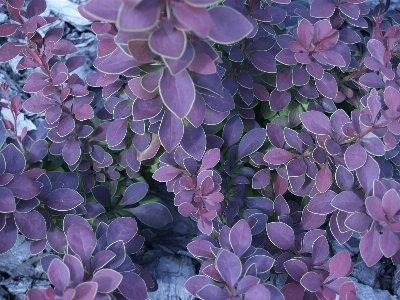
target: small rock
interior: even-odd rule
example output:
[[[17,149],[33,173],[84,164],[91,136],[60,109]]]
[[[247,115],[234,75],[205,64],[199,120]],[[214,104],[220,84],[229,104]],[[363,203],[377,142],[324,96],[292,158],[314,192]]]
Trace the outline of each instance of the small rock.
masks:
[[[373,289],[369,286],[355,282],[355,284],[357,288],[357,296],[362,300],[373,300],[377,299],[382,300],[393,300],[393,299],[391,295],[388,291],[382,290],[375,290]]]
[[[376,281],[377,281],[377,276],[380,265],[379,263],[375,264],[374,266],[370,267],[367,266],[364,261],[360,261],[360,262],[356,264],[352,273],[351,276],[355,277],[359,282],[369,286],[372,287],[374,286]]]
[[[166,299],[175,300],[191,300],[195,298],[184,288],[185,282],[192,276],[196,275],[196,269],[195,271],[193,260],[188,257],[182,256],[173,255],[169,256],[164,256],[152,262],[150,265],[144,266],[147,271],[157,279],[158,283],[158,287],[157,291],[149,293],[149,299],[152,300]]]
[[[59,17],[60,19],[73,25],[78,29],[83,29],[82,27],[86,26],[92,23],[92,22],[82,17],[79,12],[77,8],[79,5],[73,2],[77,1],[63,0],[46,0],[47,4],[47,8],[53,13]]]

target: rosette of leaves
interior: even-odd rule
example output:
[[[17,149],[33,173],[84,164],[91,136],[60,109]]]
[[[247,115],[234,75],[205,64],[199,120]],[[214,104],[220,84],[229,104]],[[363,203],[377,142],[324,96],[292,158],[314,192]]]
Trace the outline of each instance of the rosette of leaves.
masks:
[[[363,15],[367,15],[370,10],[370,8],[365,4],[365,0],[314,0],[310,6],[310,13],[312,17],[321,18],[329,18],[331,23],[334,28],[339,28],[345,19],[349,23],[354,26],[363,27],[368,27],[368,24]]]
[[[87,221],[79,216],[67,215],[64,220],[64,238],[59,240],[66,252],[62,260],[53,254],[42,258],[42,266],[54,288],[42,289],[31,289],[26,296],[31,300],[42,299],[120,299],[147,299],[147,289],[156,286],[152,278],[142,267],[133,263],[128,255],[137,252],[141,247],[144,241],[143,237],[137,234],[137,224],[133,218],[120,218],[113,221],[108,224],[100,223],[95,234]]]
[[[201,266],[199,275],[190,278],[185,285],[186,289],[194,296],[205,299],[284,299],[282,293],[275,287],[265,283],[269,276],[269,270],[273,267],[275,260],[266,250],[252,246],[252,236],[249,224],[244,220],[239,220],[231,229],[227,226],[223,226],[219,233],[218,240],[209,236],[203,235],[196,238],[187,246],[189,251],[195,256],[204,261]]]
[[[121,1],[113,4],[114,9],[105,11],[101,7],[109,6],[110,2],[93,0],[81,7],[81,13],[92,19],[115,23],[115,27],[118,31],[114,39],[115,43],[110,41],[110,50],[102,59],[100,69],[104,65],[114,65],[115,58],[121,58],[120,66],[125,65],[124,71],[133,67],[140,66],[146,72],[139,77],[131,79],[128,84],[133,93],[140,98],[137,94],[159,94],[165,107],[172,113],[173,122],[168,126],[173,132],[180,133],[182,139],[182,119],[188,118],[193,107],[205,106],[205,102],[195,89],[196,82],[215,80],[220,81],[216,73],[216,65],[219,59],[219,55],[211,46],[209,40],[223,44],[231,44],[239,41],[253,30],[253,25],[237,11],[229,7],[217,5],[220,1],[137,1],[133,2]],[[156,63],[161,64],[162,68],[143,68],[143,66]],[[219,97],[215,94],[213,100],[218,101],[218,98],[223,98],[223,93]],[[119,73],[108,70],[107,73]],[[193,72],[193,77],[188,71]]]
[[[180,147],[175,151],[175,160],[171,161],[173,165],[168,165],[168,153],[159,159],[163,164],[153,175],[154,179],[161,182],[167,182],[167,186],[173,189],[175,195],[174,204],[178,206],[178,210],[182,215],[187,217],[191,216],[196,219],[199,230],[209,235],[213,229],[212,220],[221,214],[221,203],[224,198],[220,191],[221,176],[214,169],[220,158],[220,153],[219,149],[213,149],[209,150],[205,153],[199,167],[197,162],[183,151]]]
[[[148,226],[155,227],[161,227],[168,223],[172,222],[172,216],[167,207],[153,199],[144,199],[148,191],[148,186],[146,183],[138,182],[128,186],[122,195],[115,194],[117,187],[110,189],[103,185],[99,185],[92,188],[91,192],[95,200],[103,206],[105,210],[105,215],[111,219],[112,218],[134,215],[139,221]]]
[[[286,107],[290,101],[290,94],[289,89],[294,85],[300,86],[299,93],[307,97],[311,96],[308,83],[311,75],[320,94],[324,97],[331,99],[337,98],[338,94],[338,86],[336,80],[331,73],[325,71],[337,66],[341,68],[341,72],[345,72],[349,66],[351,57],[349,47],[344,43],[339,40],[339,31],[333,29],[328,20],[321,20],[313,24],[308,19],[302,19],[298,25],[294,32],[294,37],[287,35],[282,35],[277,38],[278,44],[283,48],[276,56],[276,60],[286,65],[293,66],[290,68],[283,68],[277,73],[276,82],[276,89],[271,96],[271,110],[280,110]],[[280,97],[273,97],[276,93]],[[313,85],[310,89],[315,89]]]

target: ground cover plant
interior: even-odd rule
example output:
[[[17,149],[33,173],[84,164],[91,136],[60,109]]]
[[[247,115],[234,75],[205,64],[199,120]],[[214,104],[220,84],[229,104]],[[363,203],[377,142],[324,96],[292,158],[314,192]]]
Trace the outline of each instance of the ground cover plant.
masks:
[[[31,289],[26,296],[28,300],[55,299],[148,299],[148,292],[157,288],[156,280],[135,261],[134,253],[141,249],[144,239],[138,232],[147,226],[161,227],[173,220],[169,210],[148,194],[149,189],[162,182],[174,196],[174,203],[180,214],[196,222],[200,233],[187,247],[191,254],[202,262],[198,275],[188,279],[185,288],[198,299],[294,299],[358,299],[356,285],[347,277],[354,268],[349,252],[333,253],[328,244],[335,240],[343,245],[354,235],[360,235],[360,252],[365,263],[371,267],[383,258],[390,258],[393,264],[400,264],[400,30],[400,12],[388,10],[390,2],[377,2],[375,7],[368,7],[363,0],[313,0],[308,8],[299,2],[287,0],[89,0],[78,8],[81,15],[93,22],[91,27],[98,39],[97,57],[93,63],[93,73],[82,79],[75,71],[86,63],[85,57],[75,55],[76,45],[63,38],[63,29],[52,26],[57,17],[41,17],[46,8],[46,0],[0,0],[0,13],[7,14],[11,22],[0,25],[0,63],[18,59],[16,70],[30,74],[23,86],[24,95],[12,95],[6,82],[1,84],[2,108],[11,110],[13,122],[4,118],[0,124],[0,254],[13,248],[19,232],[31,242],[31,253],[41,253],[47,244],[55,251],[41,260],[51,284],[47,290]],[[42,115],[43,121],[37,130],[17,130],[17,117],[23,111]],[[267,282],[271,274],[287,274],[284,286],[280,289]]]

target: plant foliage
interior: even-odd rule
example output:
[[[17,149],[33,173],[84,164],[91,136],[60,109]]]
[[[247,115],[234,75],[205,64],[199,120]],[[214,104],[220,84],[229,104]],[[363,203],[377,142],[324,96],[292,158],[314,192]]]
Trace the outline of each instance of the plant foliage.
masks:
[[[19,232],[31,242],[31,253],[41,253],[47,244],[58,254],[44,257],[41,263],[52,285],[47,290],[30,289],[26,299],[147,299],[147,292],[157,289],[157,283],[135,260],[134,253],[141,249],[145,239],[137,233],[146,226],[161,227],[173,220],[169,210],[148,192],[161,181],[174,196],[174,203],[179,213],[194,220],[201,234],[186,247],[202,263],[199,274],[186,281],[187,292],[201,299],[358,299],[356,285],[348,277],[354,268],[348,252],[331,253],[329,243],[335,240],[343,245],[353,236],[360,236],[360,254],[369,267],[386,257],[400,264],[400,66],[400,13],[388,10],[390,1],[370,7],[361,0],[313,0],[308,8],[294,0],[89,0],[77,8],[82,16],[93,22],[91,28],[98,40],[97,56],[93,63],[94,72],[81,79],[76,71],[87,62],[85,57],[75,55],[76,46],[64,38],[63,29],[54,26],[57,17],[44,17],[46,0],[0,0],[0,12],[9,16],[10,22],[0,25],[0,36],[5,37],[0,49],[0,62],[17,61],[16,70],[32,69],[23,86],[24,95],[13,95],[7,83],[0,84],[3,99],[0,106],[11,115],[0,122],[0,254],[13,248]],[[18,120],[24,112],[41,114],[43,121],[36,130],[18,129]],[[285,274],[284,286],[280,289],[268,283],[271,274]]]

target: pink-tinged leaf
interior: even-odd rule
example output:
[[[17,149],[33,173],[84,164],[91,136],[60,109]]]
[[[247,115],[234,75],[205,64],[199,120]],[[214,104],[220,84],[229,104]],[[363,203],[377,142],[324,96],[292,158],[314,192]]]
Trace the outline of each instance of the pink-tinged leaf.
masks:
[[[199,172],[210,169],[214,168],[220,160],[220,149],[216,148],[208,150],[205,154],[204,154],[201,165],[199,171]]]
[[[67,211],[72,209],[83,203],[84,199],[78,192],[72,189],[68,188],[59,188],[54,190],[48,195],[44,201],[45,204],[51,208],[60,211]]]
[[[400,242],[398,236],[388,227],[387,227],[380,236],[379,241],[379,246],[384,256],[388,258],[392,257],[400,248]]]
[[[166,67],[160,80],[160,84],[159,88],[162,99],[167,108],[179,118],[182,119],[186,117],[190,111],[193,105],[195,98],[195,91],[193,82],[186,69],[177,75],[173,76]]]
[[[360,233],[365,231],[369,229],[370,226],[372,221],[372,218],[364,213],[356,212],[348,217],[345,222],[345,226],[352,230]]]
[[[79,284],[75,289],[75,294],[73,299],[88,300],[93,300],[95,297],[97,292],[98,286],[97,282],[86,282]]]
[[[198,35],[204,38],[208,35],[210,31],[213,26],[213,21],[207,9],[202,7],[196,7],[183,3],[178,2],[174,3],[173,2],[174,14],[178,21],[194,32]]]
[[[261,71],[263,71],[269,73],[274,73],[277,71],[275,57],[270,53],[266,51],[256,51],[252,53],[251,52],[250,57],[251,61],[254,66]],[[289,59],[285,57],[281,60],[287,61],[284,59]],[[295,60],[294,63],[295,65]]]
[[[98,292],[101,293],[110,293],[116,289],[122,281],[123,277],[120,273],[114,270],[110,269],[104,269],[97,272],[93,275],[92,282],[97,282],[98,284]]]
[[[40,15],[42,13],[46,10],[46,1],[44,0],[33,0],[28,4],[27,9],[27,13],[26,17],[29,18]]]
[[[194,59],[191,63],[188,68],[192,71],[201,74],[207,75],[212,74],[216,72],[216,67],[214,61],[206,54],[202,52],[198,52],[197,54],[196,52]]]
[[[255,174],[252,179],[252,188],[255,189],[261,189],[266,187],[270,182],[271,177],[270,170],[271,169],[266,168],[264,169],[262,169]]]
[[[214,281],[209,278],[209,277],[202,275],[197,275],[188,279],[185,284],[185,288],[194,296],[196,296],[198,291],[200,291],[204,286],[209,285],[215,285]]]
[[[211,251],[211,247],[215,246],[210,242],[206,240],[195,240],[187,245],[187,248],[189,252],[195,256],[199,257],[215,259],[215,254]]]
[[[332,191],[329,190],[324,193],[318,194],[312,197],[311,200],[308,205],[307,208],[310,212],[317,214],[326,215],[333,212],[335,209],[331,204],[332,200],[336,195],[336,193]]]
[[[356,172],[358,179],[365,191],[368,196],[371,192],[373,188],[373,184],[375,180],[379,178],[380,173],[380,169],[378,164],[374,159],[369,156],[368,155],[366,163],[360,168],[356,170]]]
[[[359,80],[360,83],[370,88],[383,88],[385,85],[382,79],[378,74],[372,73],[367,73],[363,75],[362,75]]]
[[[153,32],[152,33],[149,38],[149,46],[153,52],[163,57],[174,59],[179,59],[184,53],[187,40],[186,39],[186,34],[182,31],[172,27],[172,22],[164,22],[162,21],[158,29]]]
[[[329,118],[324,114],[320,112],[316,111],[309,111],[301,114],[300,117],[301,120],[306,129],[316,134],[324,134],[328,135],[332,134],[331,124]]]
[[[362,238],[360,242],[359,249],[360,247],[360,253],[365,263],[370,267],[375,264],[382,258],[382,254],[381,250],[379,246],[380,235],[376,228],[375,222],[372,226],[371,230],[368,231]]]
[[[317,90],[324,96],[331,99],[335,99],[337,95],[338,91],[338,87],[336,79],[329,73],[325,72],[321,80],[317,79],[315,79]]]
[[[313,39],[314,35],[314,30],[313,26],[310,21],[306,19],[302,19],[299,23],[296,33],[296,40],[306,49],[308,49]],[[309,55],[305,53],[304,53],[307,57]],[[292,47],[292,51],[295,50]],[[298,52],[299,49],[295,51]]]
[[[17,43],[11,42],[4,44],[0,49],[0,62],[6,62],[18,56],[22,48],[22,45]]]
[[[118,17],[118,12],[122,3],[122,0],[119,0],[113,5],[110,6],[108,0],[90,0],[82,7],[84,12],[97,19],[100,20],[108,22],[116,22]]]
[[[134,59],[142,63],[146,63],[150,62],[154,59],[155,55],[151,50],[149,46],[148,40],[147,39],[145,40],[130,40],[128,43],[128,48],[130,52],[130,53]]]
[[[150,29],[154,27],[159,19],[160,12],[159,1],[157,0],[149,0],[147,1],[142,1],[137,5],[131,8],[125,4],[122,8],[118,18],[119,28],[124,31],[130,32],[145,31]]]
[[[70,272],[68,268],[61,260],[57,259],[53,259],[49,266],[48,271],[47,269],[47,274],[50,281],[55,287],[61,291],[65,291],[63,290],[69,285],[70,277]]]
[[[329,275],[330,279],[333,279],[341,277],[345,277],[349,275],[352,271],[353,270],[353,266],[349,252],[345,251],[342,251],[333,256],[329,261]]]
[[[242,138],[239,144],[238,151],[238,157],[237,159],[239,160],[246,156],[251,154],[259,149],[263,144],[266,138],[267,134],[267,130],[262,128],[255,128],[246,133]]]
[[[303,261],[296,259],[291,259],[284,262],[284,267],[286,270],[286,271],[294,280],[299,281],[301,280],[302,276],[308,272],[308,270],[307,266]]]
[[[233,226],[230,232],[229,237],[230,243],[235,254],[239,257],[241,257],[247,250],[250,247],[252,239],[252,236],[250,228],[248,224],[245,220],[240,220]]]
[[[260,284],[261,285],[256,285],[252,287],[246,292],[245,296],[245,300],[254,300],[263,299],[268,300],[272,299],[269,291],[265,286]]]
[[[395,113],[398,109],[400,105],[400,93],[392,87],[390,86],[386,88],[384,92],[384,99],[386,104],[391,111]]]
[[[68,267],[70,275],[70,280],[75,283],[81,283],[83,280],[84,276],[84,272],[82,263],[80,259],[75,256],[70,255],[66,254],[63,259],[66,266]]]
[[[23,104],[23,108],[32,113],[41,113],[48,109],[49,108],[55,105],[54,103],[48,100],[43,96],[40,94],[36,94],[36,95],[27,99]]]
[[[317,292],[320,288],[322,283],[318,275],[314,272],[308,272],[301,278],[300,282],[303,287],[307,290],[311,292]]]
[[[29,93],[33,93],[41,91],[44,87],[45,87],[50,84],[47,82],[48,76],[44,74],[35,72],[30,75],[27,80],[26,83],[23,88],[24,91]]]
[[[293,229],[286,224],[281,222],[272,222],[267,224],[267,232],[270,239],[273,244],[280,248],[284,250],[288,250],[294,248],[295,238],[294,232]]]
[[[46,237],[46,226],[45,221],[43,217],[39,212],[35,211],[28,212],[26,213],[22,213],[17,211],[13,214],[17,226],[22,234],[23,234],[28,238],[34,240],[38,240],[42,239]]]
[[[117,146],[118,145],[122,142],[125,137],[127,132],[128,120],[126,119],[117,119],[119,120],[114,120],[110,125],[107,130],[106,138],[107,140],[107,144],[111,147]]]
[[[329,245],[324,235],[317,238],[313,245],[312,256],[313,264],[323,262],[325,259],[329,254]]]
[[[285,299],[302,300],[304,296],[304,289],[300,284],[296,283],[287,283],[281,290],[282,294],[284,295]]]
[[[65,145],[62,150],[62,154],[65,161],[68,165],[73,165],[77,163],[81,155],[81,149],[77,139],[73,139],[69,140]]]
[[[367,154],[365,150],[361,145],[360,143],[356,143],[348,148],[347,149],[344,156],[345,161],[347,166],[350,171],[353,171],[361,167],[366,163],[367,159]]]
[[[197,296],[201,298],[202,299],[206,299],[225,300],[228,296],[229,298],[229,295],[227,291],[221,289],[221,288],[214,285],[205,285],[199,292],[198,290]]]
[[[197,128],[185,121],[184,128],[184,133],[180,144],[183,149],[191,156],[197,160],[201,160],[206,147],[206,136],[203,128],[199,127]]]
[[[8,23],[0,25],[0,36],[4,37],[9,36],[13,34],[14,34],[18,27],[18,25],[16,24],[6,24]]]
[[[276,148],[278,149],[273,149],[268,152],[264,157],[264,159],[267,163],[275,165],[285,164],[286,163],[297,156],[296,154],[282,149]]]
[[[232,289],[240,277],[242,270],[242,265],[240,260],[237,256],[230,252],[226,250],[221,250],[216,259],[215,264],[217,269],[221,276],[224,280],[229,288]]]
[[[68,244],[72,251],[76,254],[81,258],[85,265],[89,264],[92,253],[96,246],[97,241],[92,231],[88,226],[79,223],[75,223],[70,226],[67,232],[67,238]]]
[[[88,104],[84,104],[78,108],[73,110],[73,112],[75,115],[76,119],[82,121],[90,119],[94,117],[94,112],[92,107]]]
[[[56,55],[66,55],[74,53],[77,50],[75,46],[71,41],[65,40],[60,40],[60,41],[54,44],[54,47],[51,52]]]
[[[208,34],[208,38],[219,44],[232,44],[241,40],[250,33],[253,29],[253,25],[241,14],[235,10],[227,6],[215,6],[211,8],[210,7],[209,12],[214,23],[214,25],[211,29],[210,33]]]
[[[332,173],[329,167],[329,165],[327,162],[319,171],[316,176],[316,186],[319,192],[321,193],[325,193],[331,187],[332,183]]]
[[[390,189],[390,190],[386,192],[382,199],[382,207],[385,213],[385,214],[389,220],[393,218],[399,212],[400,208],[400,198],[398,194],[394,189]]]
[[[364,201],[360,199],[358,195],[350,191],[343,191],[334,197],[331,204],[336,208],[343,211],[348,212],[355,212],[360,209],[364,206]]]
[[[177,117],[170,111],[166,110],[160,125],[159,134],[160,140],[162,144],[167,152],[172,152],[180,142],[183,136],[183,125],[182,120]]]
[[[153,177],[156,180],[162,182],[167,182],[173,179],[180,174],[183,173],[184,170],[180,169],[170,166],[165,166],[158,169],[158,170],[154,172]]]

